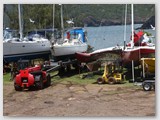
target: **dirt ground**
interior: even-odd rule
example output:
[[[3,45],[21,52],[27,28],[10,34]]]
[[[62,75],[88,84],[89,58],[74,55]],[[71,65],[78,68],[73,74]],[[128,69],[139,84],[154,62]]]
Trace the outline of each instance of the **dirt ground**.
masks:
[[[130,87],[125,87],[121,85],[111,85],[103,84],[105,85],[89,84],[83,85],[73,84],[69,82],[65,84],[63,83],[53,84],[49,87],[42,90],[26,91],[19,92],[15,91],[12,83],[4,85],[3,90],[3,115],[6,116],[155,116],[156,110],[155,91],[145,92],[142,88]]]

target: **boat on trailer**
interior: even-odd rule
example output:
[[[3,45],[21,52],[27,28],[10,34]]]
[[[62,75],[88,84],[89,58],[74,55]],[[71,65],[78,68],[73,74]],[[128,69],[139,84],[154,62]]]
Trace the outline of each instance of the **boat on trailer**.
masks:
[[[19,38],[18,34],[16,38],[14,34],[13,36],[13,31],[15,35],[15,31],[10,30],[8,29],[4,29],[3,34],[4,32],[3,43],[3,60],[6,62],[15,62],[21,59],[34,59],[38,58],[49,59],[50,51],[50,41],[47,39],[41,36],[36,34],[36,35],[32,37],[32,40],[28,38],[24,37],[23,36],[23,32],[21,19],[21,7],[22,6],[18,5],[19,17],[19,30],[20,36]]]
[[[77,52],[76,54],[76,58],[81,62],[89,63],[90,62],[98,60],[104,58],[108,56],[110,56],[110,54],[117,55],[118,55],[121,60],[120,61],[124,67],[130,67],[133,59],[134,63],[135,66],[140,64],[140,59],[143,57],[154,57],[155,55],[155,45],[152,43],[145,43],[145,45],[135,46],[132,48],[130,46],[126,46],[124,50],[124,46],[117,46],[101,49],[95,51],[91,53],[83,53]],[[143,35],[140,37],[141,38]]]
[[[65,39],[64,40],[60,39],[62,40],[57,40],[57,42],[52,45],[51,48],[51,52],[54,57],[56,60],[66,58],[73,58],[71,57],[75,58],[75,53],[78,52],[86,52],[88,47],[87,42],[86,33],[83,28],[80,28],[76,27],[68,30],[67,31],[65,35]]]
[[[75,58],[75,53],[78,52],[86,52],[88,48],[86,33],[87,32],[83,29],[85,28],[77,27],[73,27],[73,26],[65,31],[64,29],[63,20],[63,11],[62,6],[64,5],[61,5],[61,31],[62,35],[61,33],[61,38],[56,40],[52,40],[51,50],[52,56],[53,56],[55,61],[67,59],[70,59]],[[69,24],[74,24],[73,20],[69,21],[66,22]],[[53,18],[54,20],[54,17]]]
[[[124,67],[131,68],[132,62],[133,60],[135,66],[140,64],[140,59],[143,57],[155,57],[155,45],[151,42],[152,38],[151,36],[150,38],[142,31],[137,32],[139,33],[135,33],[133,29],[133,4],[132,7],[132,29],[131,42],[130,42],[126,45],[125,41],[124,44],[124,46],[118,46],[102,49],[97,50],[91,53],[83,53],[77,52],[76,54],[76,58],[81,62],[89,63],[90,62],[95,61],[102,58],[107,56],[111,53],[112,54],[116,54],[120,56],[119,62],[121,62],[121,63]]]
[[[22,40],[19,38],[11,37],[11,35],[9,35],[10,37],[3,40],[3,57],[4,61],[9,62],[15,62],[21,59],[34,59],[38,58],[49,59],[50,51],[50,42],[49,40],[38,35],[36,35],[30,40],[26,38],[22,39]],[[11,34],[11,29],[10,32],[7,34]]]

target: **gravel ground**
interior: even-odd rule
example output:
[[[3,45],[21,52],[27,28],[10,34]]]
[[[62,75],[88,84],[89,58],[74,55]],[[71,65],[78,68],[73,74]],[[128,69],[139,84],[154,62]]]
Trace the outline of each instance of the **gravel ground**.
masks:
[[[5,84],[3,88],[3,115],[6,116],[135,116],[155,116],[156,112],[156,107],[155,91],[145,92],[142,88],[132,87],[126,87],[120,84],[112,85],[103,84],[105,85],[89,84],[83,85],[75,84],[70,83],[72,82],[65,83],[61,83],[55,84],[53,82],[51,86],[42,90],[34,90],[26,91],[19,92],[15,91],[12,83]]]

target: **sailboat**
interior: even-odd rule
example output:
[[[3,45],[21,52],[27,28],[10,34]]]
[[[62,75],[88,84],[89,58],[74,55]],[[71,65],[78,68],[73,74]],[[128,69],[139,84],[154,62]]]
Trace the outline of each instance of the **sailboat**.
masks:
[[[65,59],[70,58],[68,59],[72,58],[75,58],[75,53],[78,52],[86,52],[88,47],[87,42],[86,32],[83,28],[79,27],[73,27],[69,29],[65,32],[64,33],[63,17],[63,13],[62,4],[61,7],[61,24],[62,34],[62,38],[56,41],[52,42],[51,51],[53,57],[54,55],[54,59],[57,60],[62,60],[63,58]],[[69,21],[68,23],[73,24],[73,21]]]
[[[149,38],[147,38],[146,34],[141,31],[138,32],[140,35],[135,36],[134,32],[134,21],[133,4],[131,4],[131,10],[132,14],[131,12],[132,26],[131,24],[132,29],[132,33],[131,37],[132,37],[131,41],[127,47],[123,50],[122,55],[122,59],[124,66],[126,66],[130,67],[132,61],[136,62],[135,63],[135,65],[139,65],[140,63],[140,59],[143,57],[155,57],[155,46],[154,44],[149,42]],[[137,45],[136,45],[136,42],[139,43],[141,44]],[[137,40],[137,42],[135,37],[139,38]],[[143,38],[143,40],[140,39]]]
[[[38,36],[33,36],[35,37],[31,40],[23,37],[23,31],[21,13],[21,7],[19,3],[18,7],[19,21],[19,28],[20,38],[16,37],[16,39],[12,34],[12,30],[4,29],[5,37],[4,35],[3,44],[3,60],[7,62],[15,62],[21,59],[33,59],[40,58],[49,59],[50,51],[50,41],[48,39]]]
[[[95,61],[102,58],[107,56],[110,53],[116,54],[120,56],[119,62],[125,67],[130,68],[132,64],[132,61],[134,61],[134,64],[135,66],[140,64],[140,59],[143,57],[154,57],[155,55],[155,45],[152,43],[150,43],[148,42],[149,38],[141,31],[140,30],[137,34],[135,33],[134,32],[133,23],[134,25],[133,16],[133,4],[131,5],[132,17],[132,29],[131,42],[129,42],[126,46],[125,40],[124,42],[124,46],[118,46],[102,49],[97,50],[91,53],[81,53],[77,52],[76,54],[76,58],[81,62],[89,63],[90,62]],[[139,43],[137,46],[136,43]]]

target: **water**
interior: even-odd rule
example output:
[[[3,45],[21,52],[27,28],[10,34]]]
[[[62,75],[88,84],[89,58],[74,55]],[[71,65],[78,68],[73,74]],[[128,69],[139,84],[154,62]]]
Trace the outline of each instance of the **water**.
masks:
[[[85,29],[87,30],[88,44],[95,48],[93,49],[95,50],[103,48],[112,47],[118,45],[116,44],[121,45],[125,44],[124,43],[124,25],[117,25],[115,26],[109,26],[93,27],[85,27]],[[127,25],[126,28],[126,42],[127,44],[130,40],[131,34],[131,25]],[[146,30],[143,30],[150,33],[154,36],[155,36],[155,30],[150,29]],[[134,28],[137,28],[141,26],[141,24],[138,24],[134,25]],[[137,33],[140,30],[136,30]],[[155,43],[155,40],[152,41]]]

